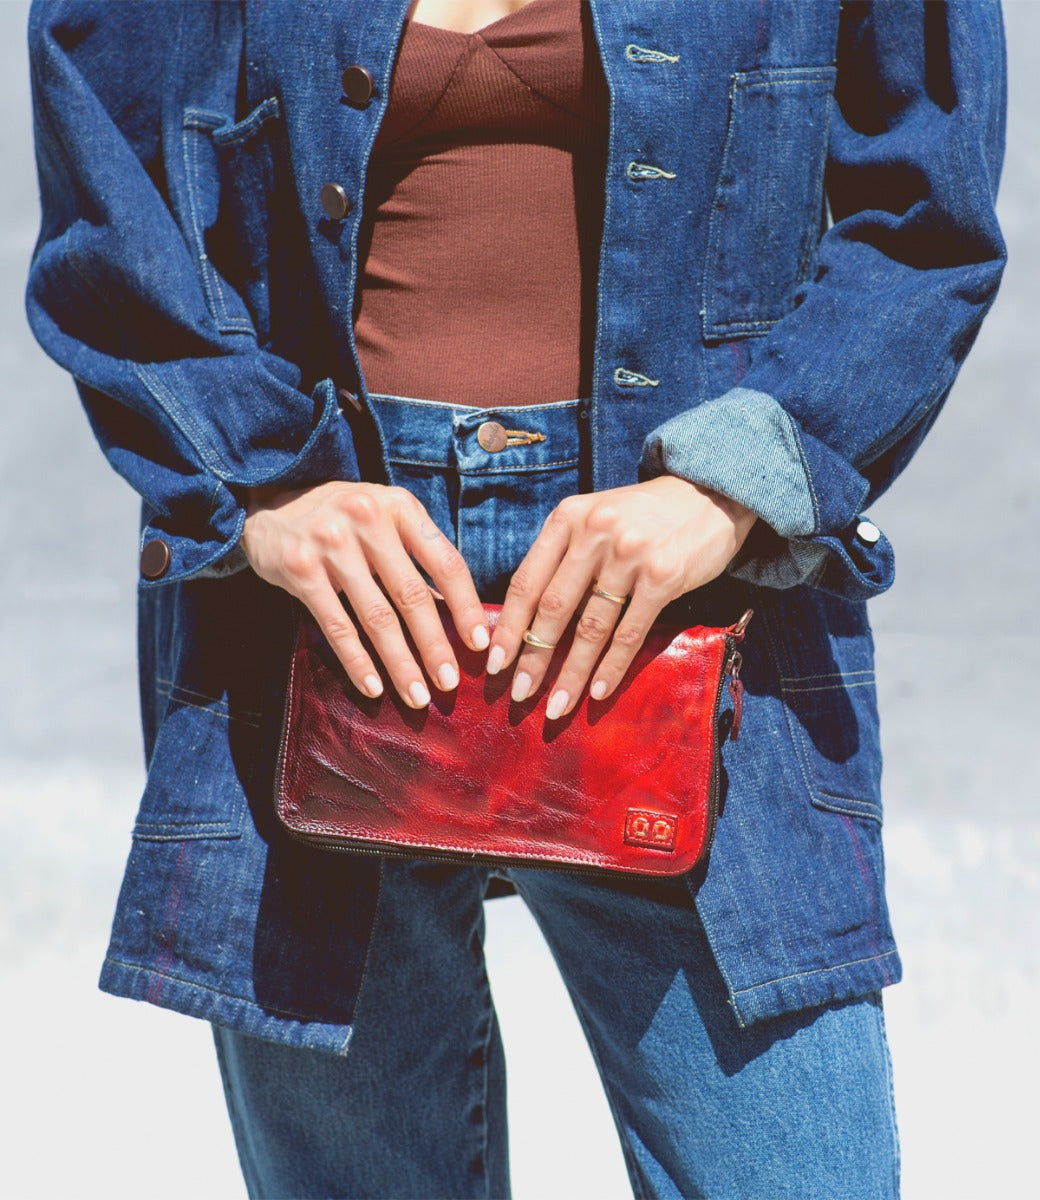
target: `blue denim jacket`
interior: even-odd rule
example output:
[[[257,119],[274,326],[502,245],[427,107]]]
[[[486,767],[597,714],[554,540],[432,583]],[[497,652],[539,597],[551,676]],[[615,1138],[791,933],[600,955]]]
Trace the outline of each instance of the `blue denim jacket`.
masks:
[[[1003,147],[1004,57],[999,7],[991,1],[790,4],[787,0],[702,0],[701,4],[590,0],[611,107],[590,424],[593,487],[608,488],[666,471],[712,486],[762,517],[724,577],[688,598],[692,617],[728,623],[748,601],[759,611],[747,644],[745,734],[726,751],[727,799],[709,869],[689,881],[740,1022],[871,990],[899,975],[883,894],[879,745],[867,600],[893,581],[892,548],[863,512],[905,466],[936,417],[997,289],[1005,254],[993,207]],[[285,846],[269,821],[271,719],[277,717],[287,601],[251,574],[238,547],[248,486],[387,478],[387,460],[354,349],[352,313],[366,166],[382,114],[407,0],[110,4],[87,0],[36,4],[29,23],[43,221],[27,291],[30,322],[45,350],[72,372],[96,434],[111,463],[143,496],[142,544],[160,543],[140,595],[141,685],[149,771],[102,986],[298,1044],[342,1045],[375,905],[371,868]],[[367,102],[346,97],[340,74],[359,63],[375,83]],[[340,221],[325,216],[318,194],[329,180],[343,188],[350,208]]]

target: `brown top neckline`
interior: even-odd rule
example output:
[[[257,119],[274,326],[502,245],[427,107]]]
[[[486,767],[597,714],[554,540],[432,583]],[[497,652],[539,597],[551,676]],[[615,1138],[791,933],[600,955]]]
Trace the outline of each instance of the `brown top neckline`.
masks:
[[[369,159],[363,217],[358,232],[358,282],[355,292],[354,330],[358,357],[369,392],[476,406],[517,405],[581,398],[591,394],[591,367],[596,328],[596,287],[605,179],[608,98],[588,6],[580,0],[532,0],[528,5],[472,35],[421,25],[405,26],[391,77],[388,104]]]
[[[477,37],[483,37],[488,33],[495,30],[505,22],[514,20],[530,9],[542,4],[549,2],[549,0],[529,0],[525,5],[473,31],[464,32],[408,18],[405,23],[414,28],[433,31],[458,38],[470,39]]]

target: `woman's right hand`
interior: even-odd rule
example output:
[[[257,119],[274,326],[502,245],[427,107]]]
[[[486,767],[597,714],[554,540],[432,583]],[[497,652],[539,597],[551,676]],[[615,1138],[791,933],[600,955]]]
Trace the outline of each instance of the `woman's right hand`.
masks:
[[[419,500],[404,488],[368,483],[332,482],[301,490],[258,489],[252,492],[241,545],[255,573],[299,598],[310,610],[354,685],[369,697],[383,692],[380,676],[339,596],[343,593],[402,699],[413,708],[424,708],[431,700],[422,670],[405,639],[401,618],[409,630],[428,678],[442,691],[454,690],[459,680],[458,665],[442,625],[431,590],[418,571],[412,557],[425,569],[442,596],[466,644],[481,652],[490,643],[485,612],[464,559],[434,523]]]

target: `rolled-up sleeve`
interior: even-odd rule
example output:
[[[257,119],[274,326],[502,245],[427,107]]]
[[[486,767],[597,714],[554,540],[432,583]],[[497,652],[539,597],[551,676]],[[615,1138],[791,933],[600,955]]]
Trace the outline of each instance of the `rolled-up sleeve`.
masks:
[[[833,222],[819,243],[815,274],[796,291],[792,310],[757,340],[740,386],[678,415],[649,432],[642,451],[641,476],[669,473],[703,484],[742,503],[761,518],[728,571],[753,582],[781,588],[807,583],[859,601],[879,593],[894,579],[893,548],[863,511],[892,484],[932,425],[997,291],[1006,255],[993,208],[1004,146],[1005,64],[1000,7],[989,0],[850,3],[843,6],[835,99],[830,124],[826,187]]]
[[[260,347],[247,315],[217,325],[204,289],[217,286],[223,311],[247,313],[230,280],[200,270],[198,250],[171,198],[162,150],[163,88],[176,69],[184,22],[224,22],[222,29],[191,29],[191,40],[198,47],[204,34],[220,38],[217,60],[227,75],[227,112],[233,112],[238,68],[233,52],[238,5],[119,4],[75,2],[36,4],[31,11],[29,34],[42,223],[28,279],[27,308],[31,328],[46,351],[73,375],[96,436],[111,464],[144,498],[143,543],[160,538],[166,548],[155,583],[230,571],[245,563],[238,549],[248,488],[271,484],[294,486],[359,477],[353,438],[329,378],[302,391],[299,368]]]

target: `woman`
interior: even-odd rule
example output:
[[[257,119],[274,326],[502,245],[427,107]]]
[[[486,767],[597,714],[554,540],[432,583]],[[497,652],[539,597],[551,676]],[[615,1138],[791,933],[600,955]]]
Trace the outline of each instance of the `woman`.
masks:
[[[73,373],[104,451],[143,496],[140,672],[149,773],[100,985],[212,1021],[244,1174],[252,1195],[507,1195],[503,1057],[482,960],[482,897],[507,887],[521,892],[553,948],[602,1072],[637,1195],[879,1197],[898,1193],[898,1157],[879,989],[900,976],[882,891],[878,731],[866,600],[892,583],[892,549],[863,511],[907,463],[937,414],[999,283],[1004,251],[992,208],[1002,149],[1003,49],[996,5],[705,3],[432,0],[291,4],[39,4],[30,24],[44,221],[27,299],[36,336]],[[722,625],[754,606],[745,652],[745,734],[726,751],[727,796],[708,867],[670,884],[608,884],[563,874],[346,858],[290,844],[271,818],[272,750],[283,688],[290,595],[310,607],[354,683],[373,694],[390,685],[416,709],[459,678],[424,573],[444,598],[462,638],[523,697],[543,683],[548,645],[577,617],[577,638],[545,705],[548,722],[615,687],[649,626],[673,600],[688,620]],[[502,599],[502,620],[489,638],[480,601]]]

